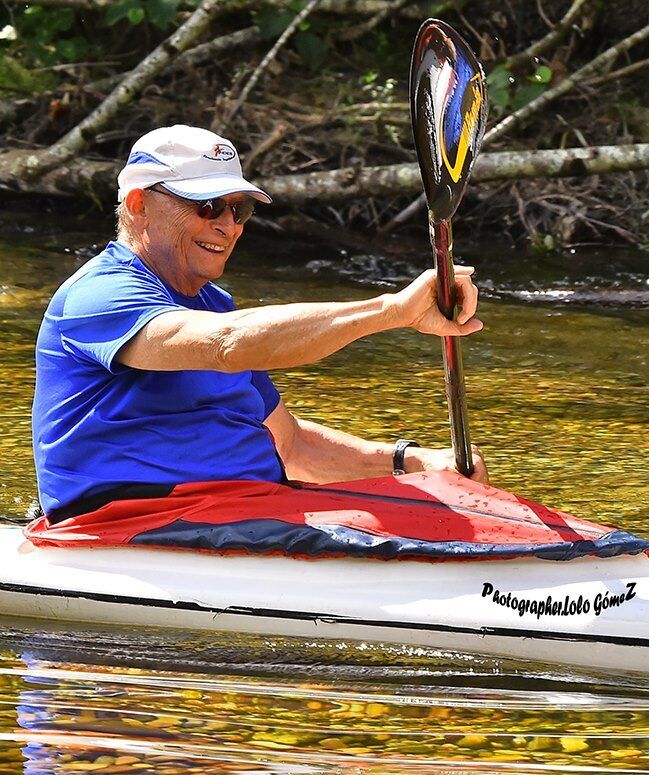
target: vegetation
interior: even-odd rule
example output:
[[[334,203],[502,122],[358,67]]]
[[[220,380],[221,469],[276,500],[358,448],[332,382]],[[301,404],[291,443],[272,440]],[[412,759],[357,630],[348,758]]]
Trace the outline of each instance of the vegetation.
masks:
[[[507,156],[522,168],[520,174],[471,186],[459,216],[472,234],[505,233],[513,240],[528,239],[543,249],[586,242],[649,243],[649,215],[641,193],[647,182],[649,127],[647,38],[649,27],[640,27],[645,10],[642,0],[608,3],[601,0],[545,0],[541,3],[450,0],[419,4],[401,0],[270,0],[264,5],[243,0],[44,0],[36,6],[7,1],[0,11],[0,127],[4,132],[0,147],[0,189],[55,195],[83,192],[97,206],[105,206],[114,199],[114,174],[137,136],[157,126],[177,122],[206,126],[232,137],[242,153],[247,174],[292,186],[288,199],[321,226],[378,232],[420,230],[425,219],[415,217],[418,180],[412,175],[388,191],[378,185],[381,174],[415,162],[407,99],[407,82],[411,45],[419,22],[431,14],[442,17],[468,38],[486,68],[492,115],[483,153],[595,147],[599,173],[556,178],[535,155],[531,181],[521,165],[529,156]],[[322,202],[301,190],[304,181],[285,177],[327,171],[346,171],[329,182],[336,195]],[[339,181],[376,166],[381,169],[352,193]],[[286,226],[296,220],[280,210],[276,220]],[[628,146],[610,157],[604,146]],[[498,169],[498,157],[492,157],[489,169]]]

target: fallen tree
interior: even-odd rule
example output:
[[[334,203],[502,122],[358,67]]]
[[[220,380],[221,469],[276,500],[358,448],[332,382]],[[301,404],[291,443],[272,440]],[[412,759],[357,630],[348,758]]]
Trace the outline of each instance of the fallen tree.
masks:
[[[532,151],[520,151],[485,153],[478,158],[472,177],[474,183],[539,178],[577,177],[626,171],[649,169],[649,143],[640,144]],[[297,175],[289,175],[263,178],[257,182],[272,193],[278,204],[296,206],[310,201],[322,203],[338,203],[358,198],[394,196],[416,194],[422,187],[418,164],[411,163],[372,167],[361,166]],[[94,161],[82,159],[55,168],[36,181],[20,179],[12,173],[14,152],[0,156],[0,191],[57,196],[77,196],[81,193],[94,201],[108,203],[115,199],[116,177],[123,163]]]

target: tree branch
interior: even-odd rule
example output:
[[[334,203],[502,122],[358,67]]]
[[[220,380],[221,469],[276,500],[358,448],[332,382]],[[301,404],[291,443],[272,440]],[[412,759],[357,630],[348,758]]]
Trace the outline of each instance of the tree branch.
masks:
[[[407,4],[408,0],[393,0],[388,3],[368,20],[363,23],[348,28],[340,33],[339,40],[351,42],[358,39],[372,30],[389,16],[394,13],[399,11]]]
[[[218,133],[222,134],[245,102],[248,96],[254,88],[261,76],[276,57],[279,52],[292,36],[298,27],[310,14],[317,6],[321,0],[311,0],[294,18],[262,60],[252,74],[235,103],[219,126]]]
[[[527,49],[511,56],[505,61],[504,66],[511,70],[519,67],[523,64],[546,52],[562,39],[562,38],[570,29],[583,10],[592,0],[573,0],[572,4],[562,19],[542,38],[534,43]]]
[[[611,47],[561,82],[504,119],[486,133],[483,141],[484,145],[500,138],[534,114],[539,112],[551,102],[587,80],[592,76],[600,73],[613,63],[621,53],[628,50],[633,46],[649,37],[649,24]]]
[[[649,168],[649,143],[635,145],[605,146],[556,150],[502,152],[483,154],[478,157],[471,179],[476,183],[504,180],[569,177]],[[422,186],[418,163],[408,163],[381,167],[340,169],[332,171],[267,178],[260,181],[259,185],[272,192],[276,203],[298,205],[306,201],[337,202],[360,197],[406,195],[419,190]]]
[[[206,30],[212,18],[223,4],[223,0],[204,0],[199,7],[180,28],[164,41],[140,63],[98,107],[62,138],[45,151],[29,155],[23,162],[22,169],[17,169],[16,174],[31,177],[38,177],[54,167],[65,163],[71,158],[81,152],[92,140],[98,131],[102,128],[152,80],[171,60],[191,46]]]
[[[390,0],[323,0],[321,10],[327,13],[338,15],[353,14],[363,16],[371,16],[377,14],[391,4]],[[115,0],[39,0],[37,5],[48,8],[69,8],[82,11],[103,11],[113,4]],[[228,0],[224,4],[223,13],[232,13],[255,10],[259,7],[259,0]],[[413,19],[422,19],[427,11],[418,8],[416,2],[413,6],[400,9],[400,15]],[[293,0],[267,0],[267,4],[277,8],[285,8],[291,6]],[[24,5],[24,0],[3,0],[3,4],[14,7]],[[180,7],[185,10],[192,8],[188,3],[181,3]],[[412,0],[407,1],[412,4]]]
[[[472,178],[477,183],[504,180],[582,176],[634,170],[649,169],[649,143],[554,150],[499,152],[482,154],[477,159]],[[272,193],[277,204],[296,206],[308,201],[323,203],[333,203],[368,197],[389,197],[412,194],[422,189],[418,163],[405,163],[390,166],[347,168],[299,175],[275,176],[258,181],[259,185]],[[63,196],[77,196],[81,192],[95,200],[113,201],[115,194],[115,180],[122,163],[81,160],[55,168],[36,181],[17,179],[12,172],[12,157],[19,155],[16,151],[0,156],[0,191]]]
[[[585,83],[590,86],[624,77],[625,77],[646,67],[649,66],[649,58],[636,62],[635,62],[611,72],[590,79]]]

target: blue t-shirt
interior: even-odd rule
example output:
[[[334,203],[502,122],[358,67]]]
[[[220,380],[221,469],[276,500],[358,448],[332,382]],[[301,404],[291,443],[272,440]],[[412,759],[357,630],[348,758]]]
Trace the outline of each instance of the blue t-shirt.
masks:
[[[209,282],[193,297],[184,296],[157,277],[130,249],[118,242],[110,242],[104,251],[84,265],[55,292],[42,322],[36,345],[36,385],[33,410],[33,442],[41,505],[47,515],[80,499],[126,484],[177,484],[182,482],[239,479],[281,481],[283,471],[270,434],[262,423],[279,403],[279,394],[265,371],[227,373],[207,370],[149,371],[127,367],[114,360],[119,349],[153,318],[165,312],[189,309],[226,312],[234,309],[231,295]]]

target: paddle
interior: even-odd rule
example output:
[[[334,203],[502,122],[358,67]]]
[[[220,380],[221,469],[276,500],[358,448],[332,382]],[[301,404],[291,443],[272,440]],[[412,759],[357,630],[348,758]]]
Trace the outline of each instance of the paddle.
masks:
[[[413,134],[428,207],[431,244],[437,276],[438,307],[448,319],[454,319],[456,312],[455,287],[453,264],[451,219],[461,200],[483,136],[488,109],[483,69],[463,38],[444,22],[429,18],[419,29],[413,51],[410,75],[410,100]],[[452,441],[458,470],[468,477],[473,473],[473,466],[467,419],[461,345],[458,337],[443,337],[442,348]]]

